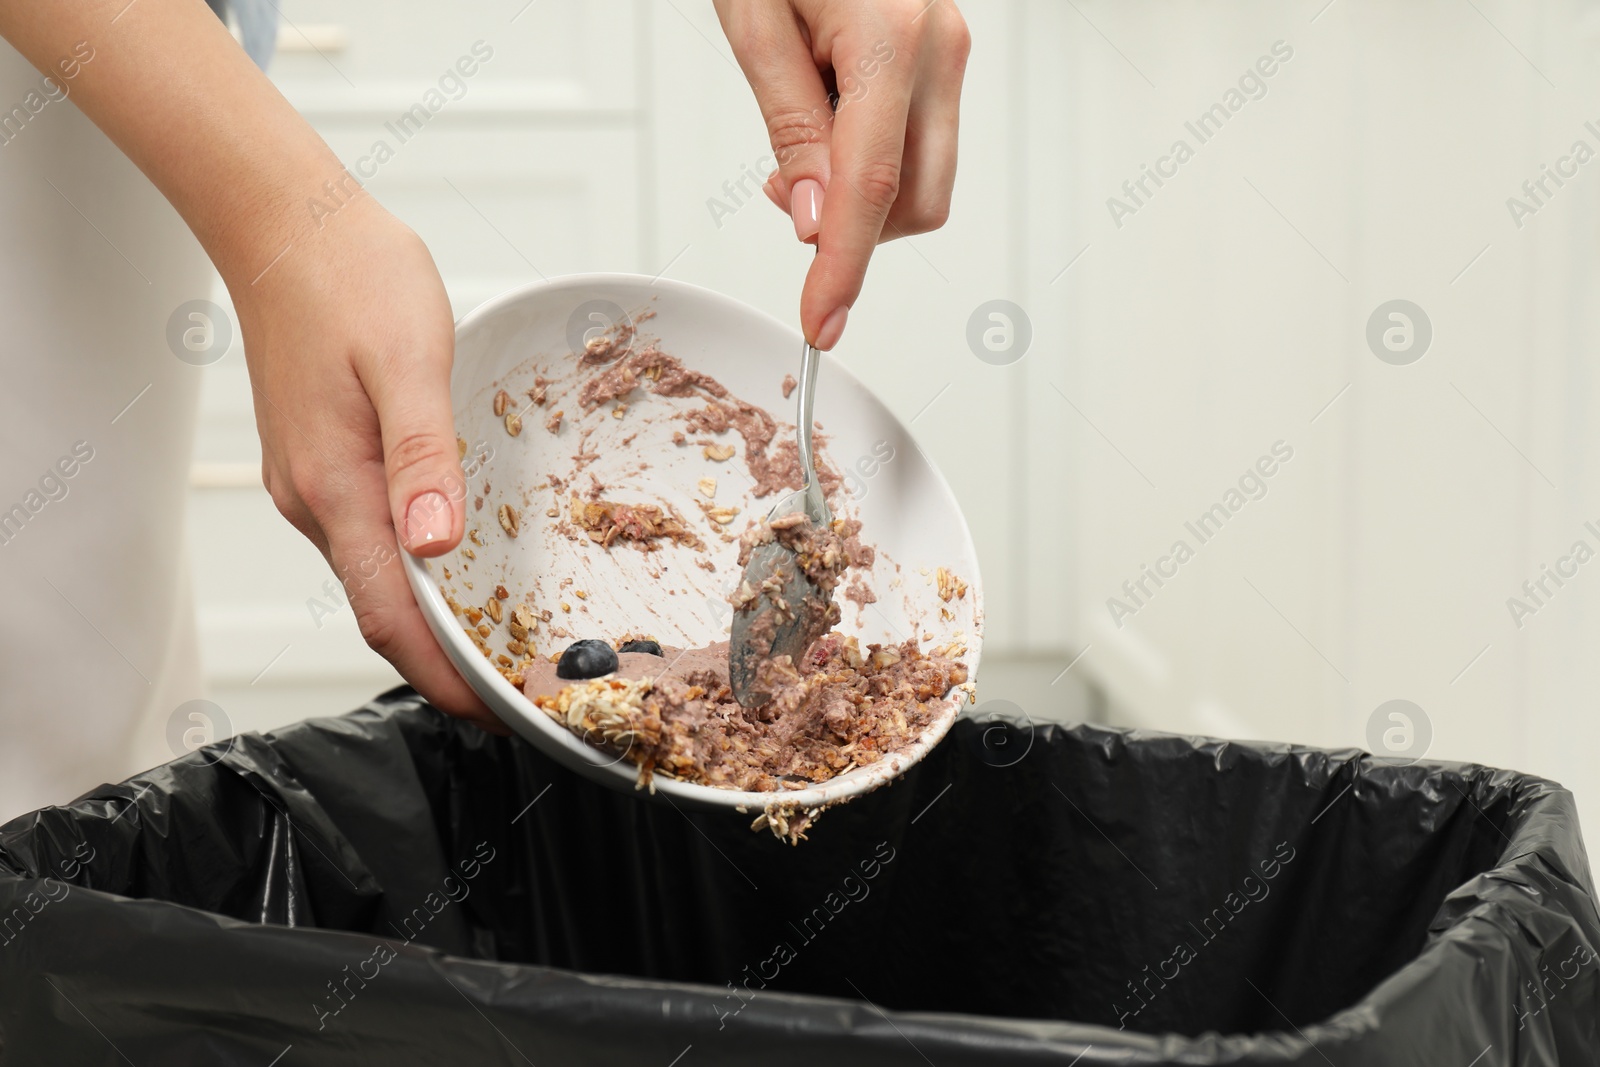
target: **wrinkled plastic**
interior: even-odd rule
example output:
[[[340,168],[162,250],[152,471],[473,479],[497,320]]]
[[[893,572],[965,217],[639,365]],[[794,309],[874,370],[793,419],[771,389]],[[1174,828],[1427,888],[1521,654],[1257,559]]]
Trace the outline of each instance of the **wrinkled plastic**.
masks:
[[[824,815],[797,849],[721,813],[690,813],[580,780],[517,740],[489,738],[397,690],[350,715],[239,738],[0,828],[0,1042],[6,1064],[278,1064],[798,1065],[1127,1064],[1538,1065],[1600,1062],[1600,917],[1570,795],[1553,782],[1467,765],[1384,766],[1361,754],[1072,727],[967,721],[898,783]]]

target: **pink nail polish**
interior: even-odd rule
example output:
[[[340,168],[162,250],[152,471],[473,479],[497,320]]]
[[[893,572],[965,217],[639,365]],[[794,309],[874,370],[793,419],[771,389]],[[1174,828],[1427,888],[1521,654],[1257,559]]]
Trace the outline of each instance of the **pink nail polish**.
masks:
[[[407,509],[404,540],[408,549],[415,551],[432,542],[446,540],[450,535],[453,521],[448,501],[444,495],[435,491],[428,491],[416,497]]]
[[[794,184],[791,193],[791,214],[797,237],[800,241],[808,243],[814,239],[819,231],[824,191],[820,183],[812,179],[801,179]]]
[[[841,337],[845,327],[848,315],[848,307],[842,306],[835,309],[824,321],[815,341],[815,347],[823,351],[831,350],[838,342]]]

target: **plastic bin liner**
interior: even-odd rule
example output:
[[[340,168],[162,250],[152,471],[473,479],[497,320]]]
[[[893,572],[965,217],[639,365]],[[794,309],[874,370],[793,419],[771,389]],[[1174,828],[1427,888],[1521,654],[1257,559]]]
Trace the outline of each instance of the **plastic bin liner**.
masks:
[[[562,769],[519,740],[492,738],[441,715],[402,688],[349,715],[237,738],[0,828],[0,1044],[6,1064],[475,1065],[869,1065],[1058,1064],[1571,1065],[1600,1063],[1600,916],[1570,794],[1551,782],[1508,771],[1454,764],[1386,765],[1358,752],[970,719],[898,783],[824,815],[798,848],[749,830],[746,819],[609,790]]]

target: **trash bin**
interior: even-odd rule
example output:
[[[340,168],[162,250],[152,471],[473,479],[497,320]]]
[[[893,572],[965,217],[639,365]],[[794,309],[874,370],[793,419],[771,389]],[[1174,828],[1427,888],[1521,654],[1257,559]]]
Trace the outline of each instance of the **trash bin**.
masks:
[[[0,1043],[7,1064],[236,1064],[266,1067],[345,1064],[746,1065],[1178,1064],[1515,1065],[1600,1063],[1600,914],[1570,795],[1554,783],[1507,771],[1456,764],[1385,765],[1359,753],[1017,722],[966,721],[898,783],[825,814],[798,848],[727,817],[615,792],[573,776],[516,739],[496,739],[444,717],[402,688],[349,715],[237,738],[0,828]]]

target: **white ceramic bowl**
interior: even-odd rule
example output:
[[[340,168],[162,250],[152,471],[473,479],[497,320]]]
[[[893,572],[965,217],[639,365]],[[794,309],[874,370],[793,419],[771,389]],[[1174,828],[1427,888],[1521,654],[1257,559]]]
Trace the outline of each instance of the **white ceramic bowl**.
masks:
[[[611,404],[582,418],[571,402],[557,435],[543,428],[550,407],[526,407],[522,433],[513,438],[493,411],[493,395],[502,388],[524,406],[535,375],[568,381],[597,372],[578,363],[586,334],[613,325],[621,314],[638,323],[636,344],[649,340],[780,419],[779,440],[793,437],[794,405],[781,394],[783,377],[798,370],[802,337],[795,329],[726,296],[682,283],[621,274],[569,276],[511,291],[480,306],[458,322],[452,394],[457,433],[468,444],[468,528],[482,544],[462,540],[477,558],[468,561],[460,550],[432,560],[404,557],[412,588],[432,630],[459,671],[503,721],[544,752],[587,777],[633,790],[638,770],[614,753],[577,737],[531,703],[475,648],[441,590],[463,605],[481,607],[498,584],[542,607],[571,606],[540,626],[531,643],[540,656],[560,651],[577,638],[648,632],[666,646],[699,647],[726,638],[731,611],[726,600],[737,579],[737,545],[724,542],[699,507],[698,479],[716,476],[715,505],[741,509],[727,531],[736,534],[778,499],[751,497],[742,440],[732,431],[721,438],[740,447],[734,459],[718,464],[670,439],[683,422],[669,415],[703,403],[635,391],[622,418],[611,417]],[[862,538],[880,551],[870,581],[880,600],[864,609],[844,600],[842,630],[866,644],[932,635],[924,650],[960,638],[970,677],[975,677],[981,648],[981,593],[975,549],[954,495],[898,419],[844,367],[824,356],[815,413],[824,439],[819,453],[847,477],[837,511],[863,522]],[[577,483],[586,488],[590,472],[607,487],[606,498],[671,506],[690,520],[709,548],[716,573],[695,565],[706,557],[673,544],[651,553],[563,537],[546,513],[559,496],[535,487],[572,469],[584,429],[594,458]],[[787,809],[830,805],[885,784],[927,753],[947,732],[966,696],[958,689],[941,701],[934,724],[911,747],[818,785],[776,794],[721,789],[655,776],[655,789],[678,804],[761,810],[780,798]],[[969,583],[965,597],[940,601],[933,578],[941,565]],[[506,536],[495,517],[500,502],[516,503],[523,517],[517,538]],[[491,639],[497,654],[508,635],[500,626]]]

